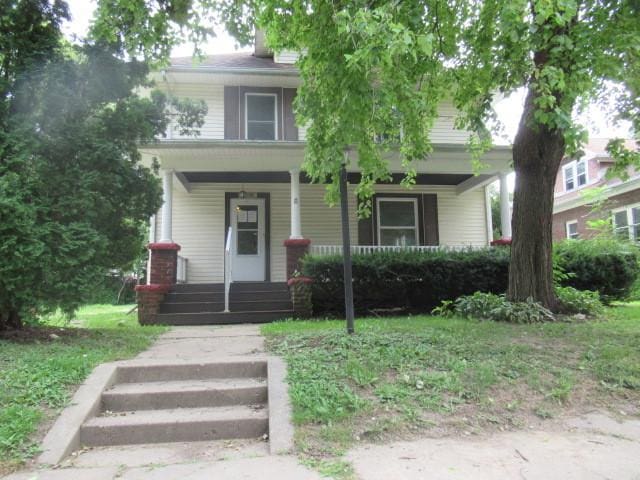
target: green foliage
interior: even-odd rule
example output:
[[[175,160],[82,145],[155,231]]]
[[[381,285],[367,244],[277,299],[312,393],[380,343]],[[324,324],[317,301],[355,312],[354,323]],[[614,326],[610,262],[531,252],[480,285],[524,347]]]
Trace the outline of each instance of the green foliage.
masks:
[[[100,44],[66,45],[61,38],[60,24],[66,17],[66,4],[62,1],[16,1],[0,5],[2,37],[0,42],[0,227],[0,329],[18,325],[21,318],[34,320],[41,313],[61,309],[70,312],[86,301],[105,273],[112,268],[128,269],[143,250],[145,223],[161,204],[161,190],[153,171],[140,163],[139,144],[152,142],[165,131],[172,111],[187,131],[202,124],[204,111],[201,103],[169,98],[157,91],[144,98],[134,93],[147,86],[148,67],[143,63],[119,59],[115,51]]]
[[[578,290],[572,287],[556,287],[555,292],[560,304],[560,309],[562,313],[575,314],[577,313],[589,315],[598,315],[602,313],[604,309],[598,291]]]
[[[635,245],[611,238],[601,236],[593,239],[577,240],[569,240],[557,243],[554,247],[554,263],[570,276],[560,281],[561,285],[574,287],[579,290],[590,290],[599,292],[601,299],[605,302],[626,299],[631,291],[632,286],[640,274],[640,253]]]
[[[501,293],[506,292],[509,257],[509,251],[504,249],[485,249],[454,252],[440,250],[421,252],[378,252],[373,254],[353,256],[353,278],[355,310],[360,313],[376,309],[402,308],[412,311],[429,311],[443,300],[452,300],[460,296],[478,291]],[[342,256],[306,256],[303,263],[303,273],[315,280],[312,286],[312,301],[315,315],[342,314],[344,301]]]
[[[18,340],[0,339],[0,472],[4,467],[3,462],[23,460],[37,453],[37,446],[33,441],[32,436],[41,420],[48,417],[50,410],[57,411],[67,404],[75,386],[82,382],[95,366],[102,362],[128,358],[147,348],[158,334],[164,331],[164,327],[140,327],[135,320],[135,315],[125,315],[130,306],[97,306],[80,309],[77,322],[91,329],[67,328],[63,331],[43,329],[35,329],[32,339],[25,331],[24,337]],[[50,338],[49,332],[56,333],[59,338]]]
[[[476,292],[472,295],[462,296],[452,302],[442,305],[431,313],[438,314],[444,314],[448,316],[457,316],[482,320],[489,320],[521,324],[537,323],[551,321],[555,321],[554,314],[530,298],[524,302],[511,302],[505,299],[503,295],[498,295],[491,293]]]

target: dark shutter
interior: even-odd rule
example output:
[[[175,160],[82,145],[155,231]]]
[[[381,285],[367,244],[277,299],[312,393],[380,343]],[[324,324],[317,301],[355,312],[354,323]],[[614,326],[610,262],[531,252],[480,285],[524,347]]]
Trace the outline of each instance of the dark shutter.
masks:
[[[374,228],[373,217],[371,214],[368,218],[358,218],[358,245],[374,245],[374,237],[373,232]]]
[[[240,121],[239,87],[235,86],[224,86],[224,140],[238,140],[240,137],[239,125]]]
[[[437,194],[423,194],[422,198],[423,200],[423,215],[424,237],[424,245],[439,245],[438,218]]]
[[[289,141],[298,141],[298,129],[295,122],[295,118],[293,110],[293,104],[296,94],[296,88],[283,88],[283,116],[284,136],[284,140]]]

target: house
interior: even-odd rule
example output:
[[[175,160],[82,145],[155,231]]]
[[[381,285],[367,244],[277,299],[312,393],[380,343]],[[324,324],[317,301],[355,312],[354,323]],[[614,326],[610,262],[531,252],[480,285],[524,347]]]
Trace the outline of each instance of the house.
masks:
[[[142,323],[211,323],[231,321],[257,321],[291,315],[291,300],[285,283],[299,267],[299,258],[306,253],[339,253],[341,242],[340,208],[330,208],[324,201],[325,185],[310,184],[300,169],[305,153],[306,126],[297,124],[292,106],[300,81],[293,52],[269,53],[258,35],[254,52],[209,56],[197,64],[190,58],[177,58],[156,77],[158,86],[174,95],[204,100],[209,108],[199,138],[183,137],[172,127],[160,142],[140,148],[144,160],[160,162],[165,204],[151,222],[149,284],[138,288]],[[370,251],[382,248],[486,247],[492,240],[491,211],[486,186],[500,176],[504,199],[508,202],[506,175],[510,170],[511,147],[495,147],[482,157],[487,168],[479,175],[474,175],[466,145],[468,132],[454,129],[455,108],[449,103],[444,103],[432,132],[434,152],[417,166],[417,184],[410,191],[399,185],[403,170],[397,155],[389,160],[394,182],[376,186],[371,219],[357,219],[355,186],[350,186],[348,199],[351,241],[356,251]],[[354,163],[348,171],[349,183],[356,184],[360,175]],[[509,232],[509,218],[505,218],[504,232]],[[223,315],[227,309],[235,315]]]
[[[621,238],[636,241],[640,240],[640,172],[632,168],[628,170],[629,179],[624,180],[617,178],[607,178],[607,171],[614,161],[606,151],[608,139],[599,138],[590,140],[584,150],[584,154],[580,159],[567,158],[563,160],[556,179],[553,224],[553,239],[557,241],[569,238],[588,238],[597,234],[599,230],[593,222],[600,220],[610,220],[615,233]],[[630,150],[639,148],[633,140],[627,140],[626,145]]]

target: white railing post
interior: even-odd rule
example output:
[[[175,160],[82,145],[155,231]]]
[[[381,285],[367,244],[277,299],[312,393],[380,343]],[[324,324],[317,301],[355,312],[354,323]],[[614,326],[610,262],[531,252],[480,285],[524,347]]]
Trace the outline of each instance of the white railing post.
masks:
[[[224,303],[225,303],[224,310],[225,314],[230,312],[229,303],[230,286],[232,281],[232,271],[233,273],[232,264],[232,227],[229,227],[228,229],[225,246],[225,252],[224,256],[225,260],[224,269],[224,296],[225,294]]]

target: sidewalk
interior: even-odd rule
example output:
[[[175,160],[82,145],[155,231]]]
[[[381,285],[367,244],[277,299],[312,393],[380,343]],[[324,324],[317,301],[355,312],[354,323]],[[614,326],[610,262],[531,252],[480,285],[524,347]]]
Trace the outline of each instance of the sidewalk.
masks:
[[[19,472],[9,476],[4,480],[202,480],[216,478],[233,480],[238,479],[319,480],[320,475],[300,465],[296,457],[288,455],[269,455],[267,442],[259,440],[225,440],[223,441],[157,444],[94,448],[78,452],[63,462],[57,469]],[[177,360],[195,362],[208,362],[235,357],[250,358],[260,358],[265,356],[263,339],[257,325],[235,325],[227,326],[175,327],[163,335],[147,350],[136,357],[133,361],[165,361]]]

